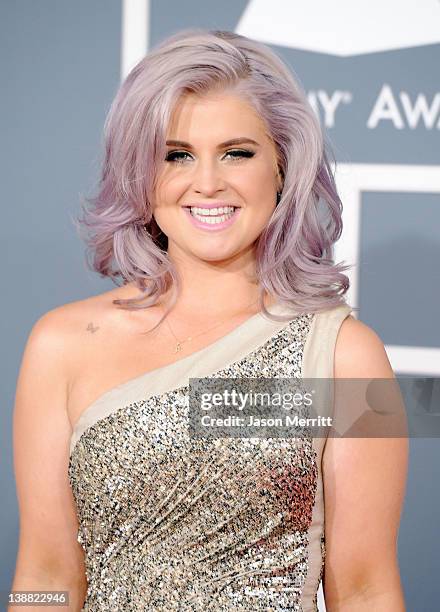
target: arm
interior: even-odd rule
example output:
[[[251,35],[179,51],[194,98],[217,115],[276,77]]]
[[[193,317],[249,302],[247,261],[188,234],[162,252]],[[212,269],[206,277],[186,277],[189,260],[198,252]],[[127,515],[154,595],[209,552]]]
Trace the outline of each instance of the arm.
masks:
[[[37,321],[30,334],[24,352],[16,389],[13,423],[14,467],[20,518],[19,544],[14,579],[10,590],[68,590],[70,601],[69,610],[81,610],[87,585],[86,581],[82,548],[76,539],[78,527],[75,504],[68,480],[69,443],[72,432],[66,408],[68,378],[66,374],[66,357],[69,353],[69,347],[66,341],[63,306],[47,313]],[[7,610],[34,610],[29,606],[10,606]],[[46,606],[46,610],[60,610],[59,606]]]
[[[408,438],[328,438],[326,442],[323,458],[323,468],[325,511],[326,561],[323,585],[327,612],[405,612],[405,606],[400,579],[397,555],[397,537],[406,479],[408,455]],[[350,316],[341,325],[335,348],[335,378],[395,378],[383,345],[375,331]]]

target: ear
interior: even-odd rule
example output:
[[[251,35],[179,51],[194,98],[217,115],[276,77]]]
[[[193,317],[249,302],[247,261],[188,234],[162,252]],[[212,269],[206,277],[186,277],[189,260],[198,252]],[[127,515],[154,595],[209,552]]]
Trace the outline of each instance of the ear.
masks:
[[[277,165],[277,177],[278,181],[277,185],[277,189],[280,193],[283,190],[284,186],[284,173],[279,163]]]

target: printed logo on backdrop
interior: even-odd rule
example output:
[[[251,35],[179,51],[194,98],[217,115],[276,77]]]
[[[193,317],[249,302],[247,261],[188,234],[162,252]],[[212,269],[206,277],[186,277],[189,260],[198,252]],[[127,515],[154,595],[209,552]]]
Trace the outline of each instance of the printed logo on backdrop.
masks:
[[[432,74],[427,70],[425,88],[420,74],[413,75],[414,63],[400,65],[401,58],[414,55],[414,48],[440,44],[440,2],[436,0],[421,0],[416,3],[403,3],[399,0],[363,0],[356,2],[345,0],[330,4],[324,0],[308,0],[289,2],[275,0],[269,3],[264,0],[251,0],[237,25],[236,32],[274,46],[283,47],[283,57],[292,58],[292,67],[302,64],[300,51],[315,55],[304,62],[308,69],[302,71],[302,76],[314,78],[316,83],[332,83],[332,90],[321,86],[307,91],[309,99],[327,129],[337,127],[337,120],[344,121],[344,109],[356,105],[357,127],[372,130],[385,125],[398,130],[440,130],[440,99],[439,82],[432,84]],[[365,92],[357,90],[369,75],[373,75]],[[435,158],[426,157],[426,163],[438,163],[440,154],[437,150]],[[369,106],[365,107],[366,97],[359,94],[368,92]],[[355,66],[375,69],[356,71]],[[395,79],[399,72],[404,79]],[[336,82],[343,87],[333,87]],[[406,163],[412,159],[401,159]]]
[[[347,274],[352,284],[346,298],[351,306],[358,307],[362,290],[368,296],[377,289],[373,280],[375,270],[368,269],[369,261],[361,260],[361,251],[375,239],[366,230],[362,220],[384,203],[374,221],[379,224],[393,214],[386,207],[399,198],[404,202],[410,193],[422,216],[437,196],[439,205],[434,207],[435,222],[440,223],[440,82],[437,76],[440,62],[440,1],[424,0],[403,3],[399,0],[361,0],[357,2],[342,0],[332,3],[322,0],[306,0],[287,2],[283,0],[250,0],[234,31],[270,45],[287,61],[306,91],[308,99],[330,140],[337,160],[336,180],[344,207],[343,214],[344,232],[335,247],[335,260],[355,265]],[[393,294],[377,295],[376,304],[388,300],[400,314],[393,321],[383,320],[383,328],[401,326],[394,332],[397,342],[385,346],[395,373],[440,376],[440,339],[429,337],[429,329],[437,329],[435,316],[424,325],[428,332],[415,334],[416,342],[408,341],[408,327],[414,324],[414,304],[396,304]],[[403,206],[398,214],[405,233],[413,232],[415,265],[422,271],[432,259],[423,239],[412,226],[408,208]],[[377,328],[377,316],[362,305],[362,319],[372,320]],[[407,283],[404,273],[397,270],[392,283]],[[384,241],[383,256],[387,257],[385,249],[397,240],[391,235]],[[421,273],[422,284],[433,283],[429,271],[424,279]],[[439,253],[440,245],[436,239],[433,251]],[[440,295],[431,295],[431,300],[438,301]],[[428,223],[422,230],[432,230]]]

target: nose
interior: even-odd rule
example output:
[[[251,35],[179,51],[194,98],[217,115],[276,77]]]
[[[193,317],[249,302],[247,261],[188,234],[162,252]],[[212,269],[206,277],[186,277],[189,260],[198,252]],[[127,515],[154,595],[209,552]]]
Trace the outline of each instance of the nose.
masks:
[[[219,191],[224,190],[226,183],[222,168],[219,167],[219,163],[215,160],[206,158],[204,159],[199,159],[194,170],[193,181],[193,187],[196,192],[208,196],[213,195]]]

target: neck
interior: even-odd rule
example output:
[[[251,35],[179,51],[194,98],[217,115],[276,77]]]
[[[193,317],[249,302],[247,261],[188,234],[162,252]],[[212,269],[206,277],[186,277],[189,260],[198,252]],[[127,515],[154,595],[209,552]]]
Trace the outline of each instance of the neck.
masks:
[[[261,289],[255,278],[255,261],[251,257],[232,260],[211,262],[195,258],[185,257],[180,254],[171,258],[181,281],[181,287],[173,312],[190,315],[194,313],[200,314],[204,312],[212,316],[225,316],[250,312],[258,312]],[[173,297],[175,289],[171,287],[163,297],[161,303],[166,306],[170,304]],[[274,300],[265,291],[264,302],[269,307]]]

